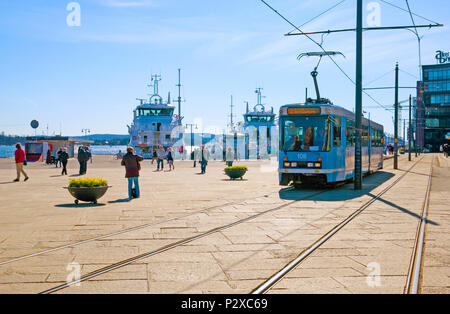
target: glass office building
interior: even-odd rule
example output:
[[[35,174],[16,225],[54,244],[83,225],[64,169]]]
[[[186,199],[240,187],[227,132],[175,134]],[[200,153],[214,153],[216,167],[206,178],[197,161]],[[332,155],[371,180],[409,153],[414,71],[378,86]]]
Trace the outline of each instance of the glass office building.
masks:
[[[446,64],[428,65],[422,67],[423,75],[423,82],[418,82],[417,109],[416,114],[417,120],[416,125],[417,135],[417,146],[427,148],[433,151],[437,152],[442,144],[450,142],[450,63],[444,63]]]

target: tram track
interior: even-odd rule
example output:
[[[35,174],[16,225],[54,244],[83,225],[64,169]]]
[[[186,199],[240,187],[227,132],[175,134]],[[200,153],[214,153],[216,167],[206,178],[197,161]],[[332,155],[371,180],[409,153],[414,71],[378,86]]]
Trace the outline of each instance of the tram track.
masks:
[[[279,271],[274,274],[267,280],[254,289],[250,294],[264,294],[268,292],[288,275],[293,270],[319,248],[355,218],[379,199],[396,185],[409,173],[410,173],[415,166],[425,158],[423,157],[416,162],[406,171],[402,175],[367,202],[356,210],[345,219],[335,226],[304,250],[293,260],[287,264]]]
[[[80,279],[65,283],[42,292],[39,294],[50,294],[80,283],[123,267],[130,265],[139,261],[170,250],[181,246],[216,233],[257,218],[261,216],[287,207],[300,201],[308,200],[308,199],[330,191],[334,191],[336,189],[329,189],[321,191],[306,196],[261,212],[225,225],[214,228],[194,236],[180,240],[162,247],[158,249],[148,252],[133,257],[110,265],[100,269],[98,269],[83,276]],[[413,165],[408,172],[414,167]],[[291,187],[286,190],[292,189]],[[245,202],[245,200],[240,202]]]
[[[59,246],[49,249],[33,253],[10,259],[4,261],[0,261],[0,266],[23,260],[57,251],[68,248],[71,248],[95,241],[109,238],[115,236],[120,235],[147,228],[179,220],[210,211],[223,207],[229,206],[236,205],[249,201],[255,200],[261,198],[265,198],[273,194],[279,194],[278,190],[277,192],[269,193],[251,198],[243,199],[231,202],[224,203],[193,212],[183,215],[154,222],[125,229],[103,235],[86,239],[81,241],[71,243]],[[284,190],[289,190],[294,188],[288,188]]]
[[[416,234],[415,241],[410,263],[407,280],[404,291],[404,294],[416,294],[420,293],[420,285],[422,277],[424,245],[427,221],[431,190],[432,183],[433,169],[433,165],[435,158],[433,157],[430,168],[429,178],[420,220],[418,224]]]
[[[164,252],[205,237],[230,228],[237,225],[253,220],[261,216],[287,207],[295,203],[326,193],[331,190],[322,190],[324,191],[315,192],[297,200],[294,200],[258,213],[254,215],[241,219],[225,225],[214,228],[194,236],[180,240],[155,250],[141,254],[94,271],[81,277],[80,279],[69,282],[41,292],[40,294],[48,294],[59,291],[66,288],[80,283],[101,275],[126,266],[139,261]]]
[[[158,221],[125,229],[99,236],[90,238],[84,240],[71,243],[59,246],[49,249],[17,257],[2,261],[0,261],[0,266],[42,255],[68,248],[71,248],[85,244],[95,241],[106,239],[115,236],[120,235],[139,230],[155,226],[166,223],[175,221],[193,216],[202,213],[226,206],[237,205],[249,201],[269,196],[270,195],[279,193],[279,191],[272,193],[268,193],[253,198],[243,199],[237,201],[229,202],[207,208],[189,213],[184,215],[178,216],[171,218]],[[294,189],[292,186],[283,190],[290,190]],[[393,160],[392,158],[388,158],[384,161],[389,161]]]

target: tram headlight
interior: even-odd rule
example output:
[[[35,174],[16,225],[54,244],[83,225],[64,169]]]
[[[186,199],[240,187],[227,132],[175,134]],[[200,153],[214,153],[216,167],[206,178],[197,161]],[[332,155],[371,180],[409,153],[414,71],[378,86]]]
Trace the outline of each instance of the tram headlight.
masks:
[[[291,165],[291,163],[289,162],[284,162],[284,166],[285,168],[289,168]]]
[[[315,163],[315,167],[317,168],[321,168],[321,163]]]
[[[314,168],[314,163],[309,163],[307,164],[308,168]]]
[[[298,163],[297,165],[297,162],[292,162],[291,165],[291,167],[297,167]]]

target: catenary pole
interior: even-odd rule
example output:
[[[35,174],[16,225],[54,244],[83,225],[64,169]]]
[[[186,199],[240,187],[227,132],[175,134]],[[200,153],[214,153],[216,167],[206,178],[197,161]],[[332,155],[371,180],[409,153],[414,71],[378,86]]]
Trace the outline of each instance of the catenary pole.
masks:
[[[412,124],[411,120],[412,114],[412,97],[410,94],[409,101],[409,118],[408,135],[408,160],[410,161],[412,160],[411,155],[411,146],[412,138],[411,140],[412,128]]]
[[[398,128],[399,108],[399,103],[398,99],[399,95],[398,85],[399,81],[399,67],[397,62],[395,70],[395,103],[394,134],[394,169],[398,169]]]
[[[357,16],[356,39],[356,87],[355,96],[356,134],[355,157],[355,171],[354,190],[362,190],[362,153],[361,149],[362,111],[362,38],[362,29],[363,23],[362,19],[363,11],[363,0],[357,0]]]

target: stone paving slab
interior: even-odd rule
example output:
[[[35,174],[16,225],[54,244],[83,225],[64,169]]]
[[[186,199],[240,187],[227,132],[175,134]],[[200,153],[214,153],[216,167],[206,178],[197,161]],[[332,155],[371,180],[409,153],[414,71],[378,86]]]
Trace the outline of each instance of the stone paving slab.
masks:
[[[5,265],[0,265],[0,293],[7,293],[9,285],[14,293],[39,292],[65,282],[67,275],[67,264],[75,261],[81,265],[82,274],[137,255],[154,250],[174,242],[281,205],[280,209],[241,224],[84,282],[80,286],[67,288],[60,293],[248,293],[322,235],[396,179],[404,172],[388,170],[388,161],[384,171],[365,179],[365,189],[362,193],[353,191],[351,185],[315,196],[308,200],[296,201],[312,191],[279,190],[275,173],[259,172],[259,163],[248,163],[250,170],[247,181],[223,181],[222,163],[211,163],[207,176],[196,176],[189,162],[180,163],[176,172],[155,174],[145,169],[141,185],[152,188],[145,191],[142,198],[131,203],[115,202],[126,189],[125,179],[116,176],[122,169],[116,166],[117,161],[96,160],[91,171],[99,176],[111,178],[114,186],[122,188],[120,194],[117,189],[106,196],[103,206],[77,208],[62,201],[63,195],[33,201],[39,211],[30,210],[27,202],[12,203],[15,215],[10,215],[6,208],[0,207],[0,218],[13,221],[16,228],[28,228],[21,234],[9,224],[0,224],[0,261],[9,258],[135,226],[190,214],[177,220],[161,222],[149,227]],[[277,286],[272,293],[352,293],[356,292],[373,293],[373,289],[364,285],[367,275],[367,263],[376,259],[391,262],[382,268],[383,293],[399,292],[404,262],[393,263],[392,255],[409,262],[411,244],[410,229],[417,221],[414,197],[409,199],[406,195],[421,196],[411,191],[411,185],[424,188],[422,181],[426,181],[426,161],[420,165],[369,211],[357,217],[357,223],[346,225],[347,234],[340,232],[302,266],[293,271],[281,286]],[[49,176],[53,169],[40,165],[33,165],[33,170],[49,189],[63,180]],[[25,191],[21,185],[0,184],[0,192],[7,191],[12,199]],[[185,182],[180,193],[176,185],[180,177],[192,176],[192,182]],[[429,270],[432,274],[445,272],[445,261]],[[5,164],[0,163],[0,181],[5,178]],[[408,169],[410,164],[401,157],[401,169]],[[446,250],[440,247],[434,254],[441,255]],[[155,186],[152,181],[155,177],[161,184]],[[427,286],[428,292],[436,287]],[[442,238],[436,235],[436,243]],[[446,233],[438,230],[437,235]],[[55,205],[49,207],[49,200]],[[31,189],[41,188],[35,185]]]

